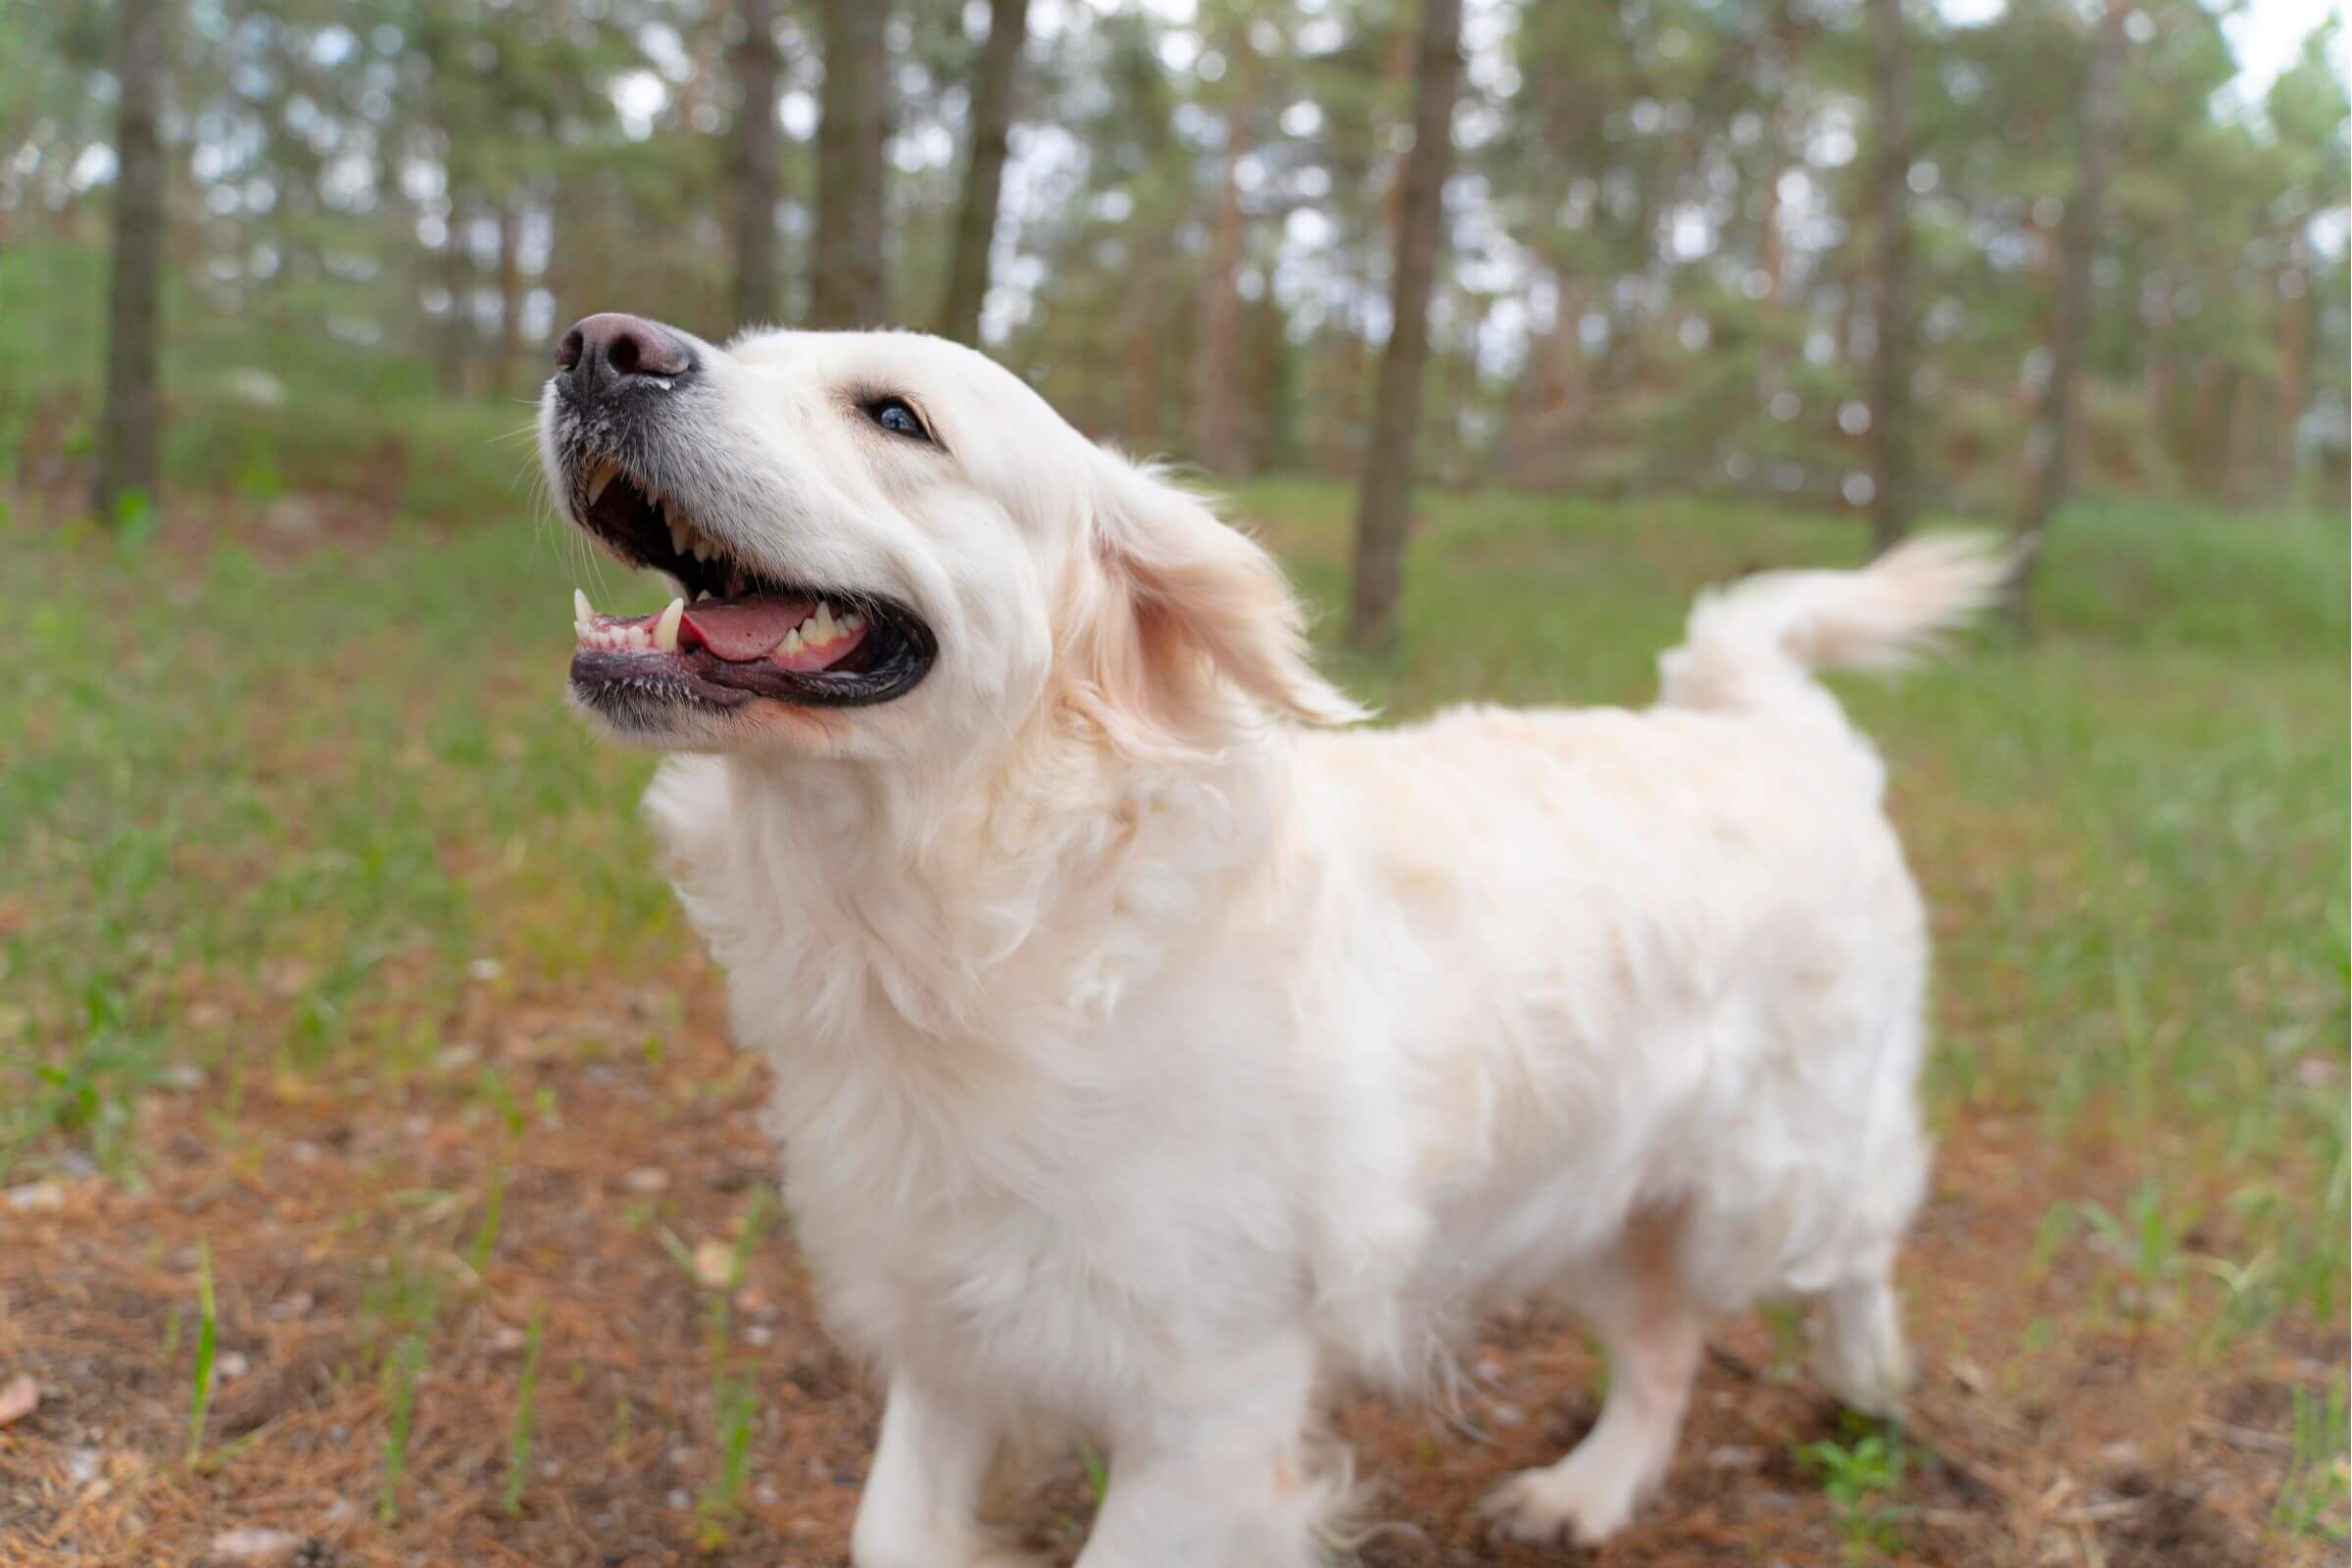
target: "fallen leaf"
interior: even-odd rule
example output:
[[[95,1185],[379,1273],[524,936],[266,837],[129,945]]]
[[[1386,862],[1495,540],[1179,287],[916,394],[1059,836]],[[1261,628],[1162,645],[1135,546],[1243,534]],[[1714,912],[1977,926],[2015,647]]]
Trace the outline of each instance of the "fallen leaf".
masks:
[[[210,1555],[218,1559],[236,1562],[260,1564],[277,1564],[290,1558],[300,1544],[299,1538],[286,1531],[254,1527],[243,1527],[217,1535],[211,1544]]]
[[[735,1270],[735,1255],[733,1248],[724,1242],[712,1240],[699,1245],[693,1255],[694,1272],[699,1281],[709,1288],[723,1289],[732,1282]]]
[[[41,1395],[31,1376],[20,1374],[0,1388],[0,1428],[5,1428],[33,1413],[39,1405]]]

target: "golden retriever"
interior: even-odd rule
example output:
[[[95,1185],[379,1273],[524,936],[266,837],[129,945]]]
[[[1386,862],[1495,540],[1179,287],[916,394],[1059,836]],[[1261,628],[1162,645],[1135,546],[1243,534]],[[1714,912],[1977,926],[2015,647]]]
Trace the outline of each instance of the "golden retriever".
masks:
[[[913,333],[752,332],[721,348],[636,317],[597,316],[567,334],[541,407],[542,456],[564,514],[628,563],[666,573],[677,596],[658,616],[609,616],[577,597],[571,699],[615,740],[669,752],[647,800],[681,899],[725,973],[735,1033],[773,1061],[787,1198],[830,1328],[887,1379],[887,1407],[853,1544],[859,1568],[971,1568],[1019,1560],[978,1523],[981,1491],[1003,1438],[1043,1424],[1092,1433],[1110,1470],[1082,1568],[1300,1568],[1319,1559],[1348,1465],[1315,1436],[1318,1398],[1343,1380],[1428,1389],[1486,1308],[1540,1294],[1579,1312],[1607,1348],[1612,1372],[1599,1424],[1570,1454],[1498,1489],[1496,1526],[1522,1538],[1598,1542],[1622,1528],[1669,1466],[1708,1320],[1769,1296],[1816,1302],[1819,1374],[1849,1404],[1890,1410],[1907,1376],[1889,1272],[1930,1158],[1915,1102],[1929,952],[1921,904],[1882,807],[1883,763],[1811,671],[1893,662],[1991,601],[2006,568],[1980,541],[1927,538],[1856,571],[1764,574],[1701,601],[1647,710],[1462,710],[1382,731],[1311,665],[1298,607],[1269,557],[1184,488],[1080,436],[1015,376],[972,350]]]

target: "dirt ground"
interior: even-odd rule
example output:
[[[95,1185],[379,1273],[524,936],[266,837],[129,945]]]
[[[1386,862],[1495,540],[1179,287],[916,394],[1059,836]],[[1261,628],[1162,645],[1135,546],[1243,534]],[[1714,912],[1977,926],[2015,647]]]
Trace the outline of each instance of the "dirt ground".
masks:
[[[131,1102],[127,1170],[48,1154],[0,1181],[0,1566],[239,1564],[840,1567],[879,1411],[874,1384],[820,1332],[772,1185],[778,1164],[760,1125],[768,1073],[725,1043],[716,974],[698,957],[662,957],[576,988],[484,960],[453,1014],[436,999],[409,1004],[432,1041],[421,1068],[342,1057],[272,1067],[299,1029],[303,977],[262,963],[249,995],[219,991],[232,964],[165,978],[192,1032],[231,1043],[206,1069],[182,1063]],[[2246,1336],[2215,1332],[2212,1286],[2180,1262],[2258,1255],[2231,1218],[2231,1171],[2169,1146],[2161,1121],[2132,1148],[2106,1143],[2095,1119],[2055,1127],[2027,1108],[1960,1111],[1942,1125],[1936,1181],[1903,1262],[1907,1316],[1921,1369],[1893,1483],[1843,1489],[1820,1457],[1887,1443],[1832,1406],[1801,1374],[1793,1324],[1762,1313],[1719,1326],[1670,1480],[1634,1528],[1600,1553],[1508,1547],[1488,1539],[1477,1504],[1510,1471],[1557,1458],[1594,1419],[1602,1363],[1573,1324],[1523,1317],[1465,1349],[1459,1404],[1442,1410],[1360,1398],[1335,1412],[1368,1494],[1362,1567],[1901,1563],[1955,1568],[2292,1568],[2343,1561],[2345,1327],[2286,1312]],[[1005,1498],[1006,1528],[1057,1563],[1075,1556],[1097,1494],[1091,1458],[1076,1451]],[[2200,1227],[2167,1240],[2172,1272],[2132,1267],[2125,1245],[2101,1249],[2060,1200],[2093,1200],[2120,1215],[2151,1167]],[[196,1444],[190,1434],[206,1275],[215,1286],[216,1372]],[[292,508],[254,553],[299,559],[321,530]],[[394,1000],[427,991],[392,955],[381,989]],[[438,851],[463,871],[497,846],[455,840]],[[0,896],[0,940],[24,933],[25,912]],[[1998,840],[2001,821],[1968,819],[1968,835]]]
[[[145,1102],[136,1139],[150,1153],[130,1186],[97,1176],[21,1182],[0,1197],[0,1385],[29,1377],[38,1407],[0,1426],[0,1564],[141,1565],[273,1560],[311,1564],[840,1565],[879,1409],[873,1384],[816,1329],[786,1227],[768,1228],[775,1162],[759,1127],[766,1072],[723,1042],[713,974],[683,961],[662,992],[693,998],[681,1020],[651,991],[537,997],[485,977],[431,1074],[398,1087],[307,1075],[221,1082],[190,1075]],[[2341,1547],[2284,1533],[2275,1516],[2295,1454],[2293,1389],[2343,1385],[2343,1336],[2290,1323],[2204,1354],[2162,1301],[2119,1299],[2082,1249],[2036,1246],[2049,1193],[2106,1191],[2100,1149],[2056,1150],[2027,1125],[1984,1116],[1946,1129],[1937,1186],[1905,1260],[1908,1310],[1922,1364],[1897,1496],[1884,1521],[1844,1511],[1797,1448],[1856,1432],[1789,1366],[1788,1329],[1752,1317],[1718,1331],[1670,1484],[1634,1530],[1596,1555],[1504,1547],[1484,1536],[1476,1503],[1509,1470],[1554,1458],[1594,1417],[1596,1358],[1571,1325],[1526,1320],[1500,1325],[1466,1356],[1468,1393],[1455,1412],[1359,1400],[1339,1411],[1379,1525],[1356,1548],[1362,1564],[2079,1564],[2085,1568],[2236,1568],[2341,1560]],[[1075,1553],[1094,1492],[1076,1454],[1010,1505],[1013,1528],[1056,1561]],[[219,1378],[195,1465],[185,1462],[202,1243],[217,1286]],[[385,1494],[401,1324],[426,1323],[397,1484]],[[515,1425],[534,1322],[541,1324],[527,1454],[517,1475]],[[731,1486],[723,1435],[732,1408],[746,1445]],[[483,1068],[509,1087],[511,1109],[484,1105]]]

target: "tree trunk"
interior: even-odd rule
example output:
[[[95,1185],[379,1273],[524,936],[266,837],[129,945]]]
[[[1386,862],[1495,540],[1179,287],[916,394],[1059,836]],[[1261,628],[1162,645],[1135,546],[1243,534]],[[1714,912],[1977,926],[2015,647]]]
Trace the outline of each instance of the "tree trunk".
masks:
[[[733,211],[735,250],[730,318],[735,328],[777,322],[778,248],[775,211],[779,192],[779,136],[776,110],[780,64],[774,37],[773,0],[740,0],[739,11],[744,32],[737,45],[735,73],[739,93],[735,126]]]
[[[970,152],[956,222],[950,272],[937,327],[938,334],[976,346],[980,339],[980,318],[990,279],[991,260],[1021,57],[1026,36],[1028,0],[991,0],[989,33],[978,60],[970,94]]]
[[[2306,403],[2310,344],[2309,272],[2305,265],[2306,242],[2299,233],[2292,241],[2287,265],[2280,275],[2279,380],[2275,438],[2277,445],[2274,482],[2277,500],[2290,502],[2295,492],[2296,433]]]
[[[510,195],[496,210],[499,262],[500,326],[497,362],[490,379],[492,392],[503,396],[512,382],[520,360],[521,318],[524,294],[518,250],[521,221],[518,197]]]
[[[1912,524],[1914,453],[1909,409],[1913,326],[1910,304],[1911,238],[1908,208],[1909,134],[1906,121],[1907,70],[1901,0],[1870,0],[1874,89],[1878,146],[1873,181],[1878,235],[1875,287],[1877,327],[1872,377],[1870,448],[1873,474],[1872,524],[1875,546],[1883,552],[1908,533]]]
[[[1194,457],[1211,473],[1232,474],[1238,467],[1235,410],[1241,309],[1238,274],[1244,236],[1244,217],[1237,168],[1250,150],[1256,58],[1246,42],[1236,37],[1233,80],[1228,104],[1221,190],[1202,293],[1200,343],[1196,356],[1192,417]]]
[[[166,236],[165,164],[160,131],[164,77],[163,60],[167,0],[118,0],[116,72],[119,91],[116,148],[119,163],[114,203],[106,379],[93,508],[103,521],[119,519],[126,498],[137,495],[152,505],[156,499],[162,416],[160,392],[161,274]]]
[[[1370,452],[1366,456],[1357,510],[1350,632],[1358,648],[1381,648],[1392,640],[1395,608],[1401,590],[1401,568],[1428,343],[1428,306],[1445,228],[1444,190],[1451,156],[1451,122],[1462,67],[1459,49],[1460,0],[1423,0],[1416,75],[1413,145],[1408,159],[1397,223],[1391,334],[1381,363]]]
[[[1156,448],[1159,440],[1161,367],[1157,258],[1149,246],[1140,246],[1131,261],[1126,352],[1127,404],[1125,425],[1127,438],[1136,450],[1149,453]]]
[[[1788,167],[1785,144],[1777,134],[1779,128],[1777,113],[1773,121],[1775,143],[1767,162],[1758,231],[1758,269],[1763,280],[1761,299],[1766,305],[1778,305],[1783,292],[1786,268],[1786,249],[1779,194],[1779,186]]]
[[[2014,533],[2020,562],[2011,604],[2018,626],[2027,626],[2030,583],[2049,522],[2066,499],[2075,435],[2077,383],[2086,341],[2107,164],[2117,115],[2118,83],[2127,43],[2126,24],[2134,0],[2108,0],[2091,55],[2081,110],[2081,144],[2077,187],[2064,212],[2060,235],[2060,303],[2052,336],[2053,361],[2028,443],[2030,473]]]
[[[1771,31],[1778,69],[1771,74],[1772,99],[1763,121],[1767,147],[1758,236],[1758,269],[1764,277],[1762,300],[1769,305],[1777,305],[1783,296],[1787,260],[1780,184],[1789,167],[1789,100],[1793,95],[1804,40],[1794,11],[1794,0],[1781,0],[1775,5]]]
[[[469,378],[468,362],[471,358],[470,263],[464,241],[466,219],[452,179],[445,241],[441,256],[443,287],[448,299],[442,349],[436,368],[438,388],[445,397],[456,398],[466,395]]]
[[[887,136],[886,90],[887,6],[879,0],[822,0],[820,11],[825,71],[816,150],[818,176],[809,323],[820,328],[860,328],[882,324],[887,308],[883,275],[884,153]]]

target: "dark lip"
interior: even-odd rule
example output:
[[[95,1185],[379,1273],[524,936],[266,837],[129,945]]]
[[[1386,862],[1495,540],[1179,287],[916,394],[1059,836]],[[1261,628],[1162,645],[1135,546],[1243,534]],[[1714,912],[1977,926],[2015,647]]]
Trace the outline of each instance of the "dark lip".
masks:
[[[864,644],[852,658],[860,667],[817,672],[788,671],[766,662],[730,663],[700,648],[672,655],[604,650],[575,652],[568,674],[574,695],[597,710],[642,712],[648,704],[666,702],[727,711],[761,699],[819,709],[874,706],[904,696],[921,682],[937,660],[937,639],[919,615],[896,599],[869,592],[780,581],[722,561],[699,562],[674,550],[665,520],[649,503],[636,466],[625,455],[596,452],[566,441],[564,455],[570,514],[583,530],[631,567],[662,571],[682,583],[690,601],[705,587],[717,591],[731,571],[746,576],[752,592],[818,598],[863,612],[870,627]],[[592,508],[586,499],[587,477],[608,460],[623,468]]]
[[[855,708],[889,702],[912,690],[927,675],[936,656],[936,646],[926,625],[892,601],[835,594],[834,602],[855,602],[868,619],[867,645],[875,650],[871,666],[854,671],[794,672],[764,661],[734,664],[701,648],[670,654],[601,650],[575,651],[568,675],[575,694],[594,707],[604,708],[605,697],[624,698],[633,704],[662,699],[726,710],[762,699],[819,708]]]

